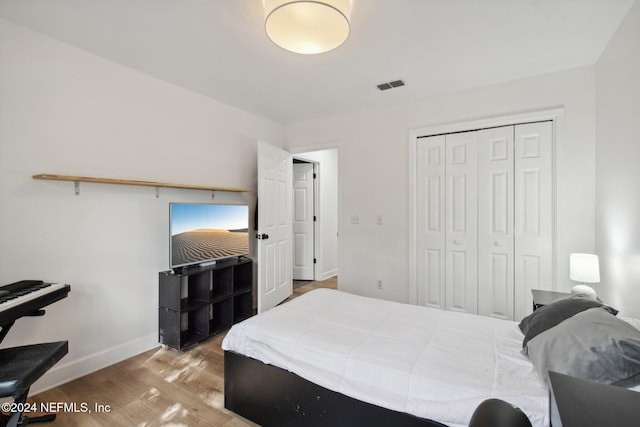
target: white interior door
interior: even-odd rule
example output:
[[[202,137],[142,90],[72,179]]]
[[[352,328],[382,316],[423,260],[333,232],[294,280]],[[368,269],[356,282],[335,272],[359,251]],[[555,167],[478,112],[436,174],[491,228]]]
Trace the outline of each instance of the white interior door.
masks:
[[[417,279],[417,304],[508,319],[520,319],[531,311],[531,288],[552,290],[553,270],[553,122],[545,121],[420,138],[416,145]]]
[[[418,172],[417,183],[417,198],[419,217],[417,222],[418,230],[418,242],[417,304],[436,308],[445,309],[445,143],[445,135],[422,138],[417,145]]]
[[[531,289],[551,290],[553,274],[553,220],[552,216],[553,184],[553,126],[551,121],[517,125],[515,129],[514,146],[515,154],[515,266],[516,295],[515,318],[519,319],[531,312],[532,302]]]
[[[478,314],[505,319],[513,319],[514,311],[514,181],[513,171],[514,165],[513,144],[514,126],[497,127],[478,131],[478,165],[479,169],[478,192]]]
[[[291,264],[292,252],[292,157],[290,153],[259,141],[258,146],[258,293],[258,313],[268,310],[292,295],[292,269]]]
[[[293,170],[293,280],[314,280],[314,184],[313,180],[314,172],[314,165],[311,163],[293,163]]]
[[[478,195],[477,186],[478,173],[477,156],[477,131],[446,135],[445,174],[446,179],[445,212],[446,231],[445,235],[446,265],[446,309],[476,314],[478,306],[477,293],[477,253],[477,199]]]

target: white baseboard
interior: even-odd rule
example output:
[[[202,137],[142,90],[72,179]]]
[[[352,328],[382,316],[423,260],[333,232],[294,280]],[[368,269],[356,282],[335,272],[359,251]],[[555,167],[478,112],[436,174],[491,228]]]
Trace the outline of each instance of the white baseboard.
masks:
[[[157,332],[150,335],[130,341],[100,352],[66,363],[64,358],[48,371],[37,381],[32,385],[30,392],[30,396],[39,393],[86,375],[159,346]]]
[[[326,272],[324,272],[322,273],[321,280],[326,280],[335,276],[339,273],[338,272],[337,268]]]

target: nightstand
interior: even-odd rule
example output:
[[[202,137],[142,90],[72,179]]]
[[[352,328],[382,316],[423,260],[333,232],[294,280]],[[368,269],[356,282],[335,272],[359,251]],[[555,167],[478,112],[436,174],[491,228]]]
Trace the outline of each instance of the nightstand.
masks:
[[[531,291],[533,298],[533,311],[543,306],[564,298],[571,296],[570,293],[551,291],[532,289]]]
[[[598,427],[602,426],[635,427],[639,425],[640,415],[640,392],[630,390],[620,387],[598,383],[553,372],[549,372],[550,388],[550,421],[552,427]]]

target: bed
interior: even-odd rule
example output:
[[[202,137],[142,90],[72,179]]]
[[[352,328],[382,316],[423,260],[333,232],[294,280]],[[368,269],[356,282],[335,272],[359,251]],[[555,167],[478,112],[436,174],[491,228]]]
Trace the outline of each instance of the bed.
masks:
[[[225,353],[225,408],[263,425],[393,425],[466,426],[475,408],[485,399],[496,398],[509,402],[523,410],[534,426],[548,426],[548,390],[544,376],[537,372],[523,348],[523,331],[517,322],[367,298],[329,289],[317,289],[275,308],[233,326],[221,344]],[[550,334],[541,329],[539,338],[531,337],[530,348],[545,352],[542,338]],[[632,327],[638,334],[637,344],[640,349],[640,331]],[[640,354],[637,366],[631,368],[640,370]]]

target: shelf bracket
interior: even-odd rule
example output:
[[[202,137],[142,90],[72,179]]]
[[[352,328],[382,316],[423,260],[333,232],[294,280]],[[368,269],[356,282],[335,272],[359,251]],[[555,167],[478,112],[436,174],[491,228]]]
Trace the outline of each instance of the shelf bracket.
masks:
[[[158,198],[159,198],[160,194],[160,187],[156,186],[155,189],[155,197]]]
[[[74,188],[75,194],[77,197],[80,193],[80,182],[78,181],[74,181]]]

